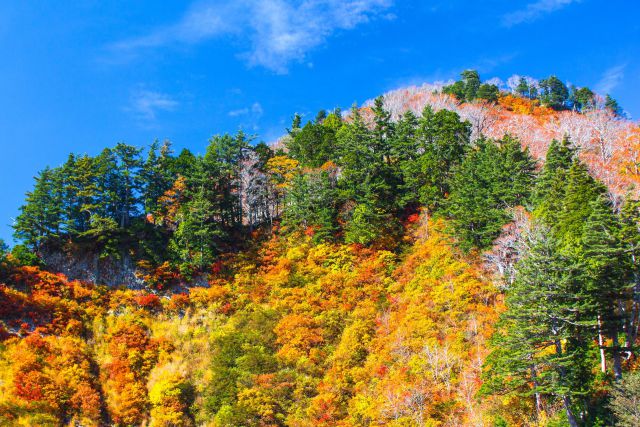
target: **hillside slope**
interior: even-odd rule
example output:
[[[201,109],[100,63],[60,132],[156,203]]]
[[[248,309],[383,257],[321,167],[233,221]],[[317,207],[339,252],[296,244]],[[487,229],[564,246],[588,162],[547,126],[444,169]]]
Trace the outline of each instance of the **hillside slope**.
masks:
[[[635,184],[640,177],[640,127],[622,116],[614,101],[582,88],[567,88],[554,76],[536,83],[523,78],[511,92],[480,80],[476,72],[466,70],[462,80],[446,86],[424,86],[393,91],[343,115],[339,109],[304,122],[298,114],[277,147],[257,143],[243,133],[211,137],[204,155],[172,152],[169,141],[143,149],[120,143],[94,156],[72,154],[62,167],[41,170],[14,226],[21,245],[0,250],[0,425],[85,426],[547,426],[634,425],[637,415],[628,397],[637,396],[640,319],[640,202]]]

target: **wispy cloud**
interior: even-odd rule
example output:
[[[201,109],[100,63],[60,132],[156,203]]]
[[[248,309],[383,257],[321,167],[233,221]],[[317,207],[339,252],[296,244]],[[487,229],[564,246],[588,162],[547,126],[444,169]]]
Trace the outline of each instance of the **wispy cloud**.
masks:
[[[610,94],[622,81],[624,77],[624,72],[627,64],[620,64],[610,68],[605,71],[600,80],[596,85],[595,89],[598,93],[605,94]]]
[[[147,123],[155,121],[158,111],[172,111],[180,104],[169,95],[164,93],[146,90],[138,90],[132,94],[129,105],[125,109],[130,112],[139,120]]]
[[[263,108],[259,102],[256,102],[251,105],[251,107],[247,107],[239,109],[229,111],[228,114],[230,117],[234,117],[243,116],[251,114],[254,118],[258,118],[262,116],[263,112]]]
[[[275,0],[240,0],[232,2],[210,1],[194,3],[177,23],[163,27],[141,36],[117,42],[109,46],[111,52],[123,58],[134,58],[145,50],[173,45],[189,45],[224,36],[233,36],[248,45],[240,55],[250,66],[262,66],[278,73],[286,73],[291,62],[304,60],[309,51],[323,44],[333,34],[341,30],[349,30],[378,17],[393,19],[393,15],[388,13],[393,0],[299,0],[295,1]]]
[[[539,0],[528,4],[522,9],[511,12],[503,16],[502,20],[502,24],[507,27],[511,27],[520,24],[534,21],[543,16],[544,15],[557,11],[573,3],[577,3],[581,0]]]

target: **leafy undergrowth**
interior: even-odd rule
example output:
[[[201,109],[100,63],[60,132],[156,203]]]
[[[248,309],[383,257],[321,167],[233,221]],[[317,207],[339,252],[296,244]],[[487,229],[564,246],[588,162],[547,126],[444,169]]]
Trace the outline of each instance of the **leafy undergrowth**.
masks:
[[[100,425],[217,426],[422,425],[477,425],[488,422],[488,404],[476,399],[487,342],[501,306],[499,294],[477,265],[457,252],[437,221],[426,225],[416,220],[406,233],[403,253],[343,244],[313,244],[309,235],[274,236],[254,250],[229,259],[210,276],[210,286],[190,288],[188,293],[162,294],[156,292],[107,289],[88,285],[30,267],[10,267],[0,309],[3,323],[0,356],[0,425]]]

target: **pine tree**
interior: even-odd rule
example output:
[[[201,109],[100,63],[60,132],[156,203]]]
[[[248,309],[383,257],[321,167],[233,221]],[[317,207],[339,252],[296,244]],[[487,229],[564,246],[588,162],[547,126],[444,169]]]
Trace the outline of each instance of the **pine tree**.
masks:
[[[599,334],[606,334],[612,341],[611,351],[614,362],[614,373],[616,378],[620,379],[622,375],[621,356],[621,349],[619,345],[619,336],[623,329],[625,322],[626,313],[621,309],[628,286],[624,279],[624,271],[626,266],[624,262],[623,249],[619,239],[620,233],[618,221],[612,210],[610,202],[601,195],[590,203],[590,213],[583,225],[582,240],[582,254],[584,261],[586,276],[586,284],[592,299],[598,321]]]
[[[140,157],[141,149],[122,143],[118,143],[112,151],[115,161],[116,168],[113,172],[112,191],[115,196],[115,206],[117,215],[116,219],[121,229],[129,226],[131,219],[137,216],[140,210],[140,198],[142,183],[140,179],[139,173],[143,163]]]
[[[14,236],[36,252],[45,244],[61,237],[63,223],[62,200],[62,190],[61,170],[46,168],[35,177],[34,189],[26,194],[25,204],[20,209],[20,213],[13,226],[14,230]]]
[[[554,109],[563,109],[565,106],[569,98],[569,90],[563,82],[555,76],[551,76],[548,78],[540,81],[540,98],[543,103]]]
[[[71,154],[62,168],[63,186],[63,211],[65,215],[65,232],[72,237],[78,236],[91,229],[91,217],[98,214],[102,207],[101,199],[102,193],[98,180],[99,175],[98,163],[92,158],[86,155],[77,157]]]
[[[415,142],[408,144],[410,140],[406,138],[404,144],[409,152],[403,160],[400,166],[403,176],[403,188],[410,192],[405,198],[405,202],[411,199],[433,210],[438,209],[441,205],[443,200],[450,191],[449,186],[453,168],[461,162],[470,144],[470,123],[461,121],[457,113],[446,110],[441,110],[436,113],[427,105],[418,121],[418,128],[410,133],[415,133]]]
[[[536,183],[532,198],[535,208],[546,203],[555,203],[561,201],[563,196],[554,192],[557,191],[557,185],[564,185],[564,172],[568,171],[572,164],[576,154],[569,137],[565,136],[560,144],[556,139],[552,141],[547,151],[545,161]],[[547,212],[550,208],[541,208]]]
[[[148,149],[147,157],[140,171],[140,177],[141,183],[143,208],[145,213],[152,213],[156,211],[158,199],[170,188],[177,177],[172,172],[171,164],[172,160],[171,142],[165,141],[160,147],[157,141],[154,141]]]
[[[588,87],[576,88],[574,85],[571,89],[570,101],[572,104],[574,109],[578,111],[583,111],[587,109],[592,109],[595,105],[595,94]]]
[[[220,243],[226,236],[222,223],[212,202],[212,184],[205,160],[199,159],[195,166],[195,172],[189,177],[188,190],[186,196],[188,200],[181,208],[177,218],[178,226],[171,240],[170,248],[176,259],[182,262],[184,266],[192,265],[201,270],[205,269],[213,261],[213,257],[220,251]]]
[[[496,85],[492,84],[486,84],[486,83],[479,86],[477,93],[477,98],[485,100],[491,103],[497,103],[499,96],[499,89]]]
[[[459,167],[455,168],[451,183],[451,192],[446,202],[446,210],[456,235],[459,239],[462,248],[469,251],[472,247],[487,248],[499,234],[501,229],[508,221],[510,216],[507,210],[516,206],[527,204],[530,196],[530,189],[533,183],[535,164],[527,150],[522,150],[520,143],[507,135],[501,142],[481,140],[476,141],[476,148],[469,152]]]
[[[592,207],[591,203],[606,192],[604,186],[591,177],[585,165],[575,158],[567,173],[563,199],[562,200],[562,209],[559,213],[554,224],[551,224],[553,230],[562,241],[564,246],[568,248],[573,247],[579,247],[579,242],[582,236],[582,228],[584,223],[591,213]]]
[[[580,340],[585,336],[576,332],[592,326],[581,317],[581,310],[588,302],[588,294],[582,283],[582,266],[561,253],[558,248],[558,242],[547,227],[534,224],[526,238],[526,253],[516,266],[517,275],[514,282],[507,291],[506,302],[507,310],[501,317],[497,328],[499,332],[494,338],[494,350],[485,363],[485,379],[484,392],[515,393],[521,395],[535,397],[535,405],[538,413],[542,408],[542,399],[546,395],[559,399],[563,404],[570,426],[579,426],[574,412],[576,399],[587,393],[585,379],[589,374],[583,362],[585,343]]]
[[[515,92],[522,97],[529,97],[530,95],[530,89],[529,85],[527,81],[524,77],[520,77],[519,83],[515,89]]]
[[[391,113],[385,110],[384,105],[384,98],[381,96],[375,99],[372,111],[374,114],[374,127],[372,132],[373,142],[373,150],[381,156],[383,161],[389,163],[391,160],[391,146],[390,141],[394,138],[395,126],[391,119]]]
[[[636,341],[639,322],[640,324],[640,201],[627,196],[620,212],[620,239],[626,261],[626,279],[630,286],[629,293],[629,301],[627,335],[626,341],[627,346]]]
[[[605,108],[617,116],[621,116],[624,114],[622,108],[617,101],[608,94],[607,94],[605,98]]]
[[[477,97],[477,93],[481,85],[481,81],[478,72],[475,70],[466,70],[461,73],[462,79],[464,83],[465,89],[465,97],[466,101],[474,101]]]

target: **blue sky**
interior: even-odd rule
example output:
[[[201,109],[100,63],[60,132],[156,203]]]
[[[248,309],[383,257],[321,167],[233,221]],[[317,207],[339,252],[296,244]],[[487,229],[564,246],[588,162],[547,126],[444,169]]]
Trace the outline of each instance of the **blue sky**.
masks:
[[[295,111],[312,117],[319,108],[349,107],[386,91],[411,84],[456,78],[461,70],[474,67],[486,78],[523,74],[539,78],[554,74],[566,81],[611,93],[633,118],[640,114],[640,2],[628,0],[492,0],[476,1],[322,0],[150,1],[110,1],[88,0],[75,2],[14,0],[0,3],[0,195],[0,238],[11,242],[10,224],[38,169],[61,164],[70,152],[95,154],[119,141],[145,147],[156,138],[172,140],[176,149],[186,147],[201,153],[210,135],[243,129],[268,141],[281,134]]]

